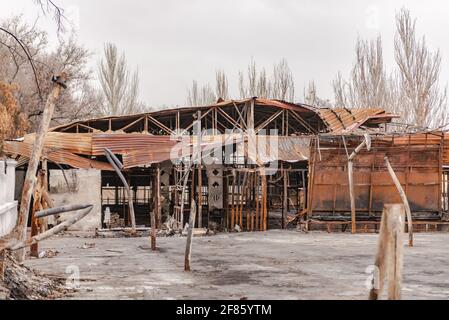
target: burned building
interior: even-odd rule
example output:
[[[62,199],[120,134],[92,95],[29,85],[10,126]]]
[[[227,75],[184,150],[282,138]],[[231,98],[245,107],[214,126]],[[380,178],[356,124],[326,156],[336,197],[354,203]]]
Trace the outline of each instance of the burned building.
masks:
[[[445,154],[445,134],[440,132],[410,133],[391,133],[387,126],[396,116],[378,108],[372,109],[317,108],[312,106],[258,98],[220,101],[212,105],[161,110],[137,115],[115,116],[79,121],[52,128],[46,135],[42,158],[48,160],[49,190],[57,205],[87,198],[96,206],[81,228],[108,228],[150,225],[150,212],[155,212],[157,226],[167,221],[176,228],[182,228],[187,220],[192,200],[198,204],[197,226],[234,229],[237,224],[239,229],[251,231],[264,230],[270,227],[285,227],[290,221],[300,221],[308,226],[312,223],[338,223],[345,226],[352,220],[348,188],[347,158],[367,133],[371,138],[371,151],[364,150],[354,159],[354,186],[356,201],[356,221],[362,227],[377,222],[384,203],[398,202],[398,196],[384,164],[384,157],[388,156],[408,196],[414,216],[419,219],[441,222],[447,207],[447,183],[445,165],[449,160]],[[17,160],[19,166],[25,166],[32,149],[34,134],[28,134],[22,140],[5,141],[4,152]],[[108,155],[117,158],[123,179],[114,168],[114,162],[108,161]]]

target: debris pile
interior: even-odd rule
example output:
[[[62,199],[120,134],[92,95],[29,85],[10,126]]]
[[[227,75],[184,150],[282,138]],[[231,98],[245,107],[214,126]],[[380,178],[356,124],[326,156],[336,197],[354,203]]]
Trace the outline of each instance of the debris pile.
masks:
[[[51,279],[25,266],[19,264],[11,257],[8,254],[5,258],[5,268],[4,279],[0,281],[0,300],[4,299],[9,300],[48,300],[61,298],[69,294],[71,291],[66,288],[62,280]]]
[[[120,215],[116,213],[112,214],[111,213],[110,220],[107,224],[107,228],[118,228],[125,227],[125,222],[123,218],[120,218]]]

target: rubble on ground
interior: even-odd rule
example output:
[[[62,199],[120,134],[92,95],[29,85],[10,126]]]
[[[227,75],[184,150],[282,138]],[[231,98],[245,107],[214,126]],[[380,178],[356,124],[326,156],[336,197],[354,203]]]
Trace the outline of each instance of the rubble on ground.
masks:
[[[9,254],[5,258],[5,270],[4,279],[0,281],[0,300],[49,300],[63,298],[73,291],[66,288],[62,280],[49,278],[29,268],[18,264]]]

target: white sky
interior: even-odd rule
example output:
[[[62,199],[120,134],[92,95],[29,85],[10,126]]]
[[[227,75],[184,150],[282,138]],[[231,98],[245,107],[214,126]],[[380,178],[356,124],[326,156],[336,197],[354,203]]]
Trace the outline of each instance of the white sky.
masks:
[[[265,67],[270,71],[273,63],[285,57],[294,73],[296,88],[296,100],[301,101],[304,86],[311,80],[315,80],[320,97],[333,98],[331,82],[339,70],[347,77],[354,58],[354,47],[357,36],[369,39],[381,34],[384,45],[384,59],[389,67],[393,66],[394,14],[405,5],[417,19],[417,34],[425,35],[429,48],[440,49],[443,60],[442,85],[449,81],[449,2],[444,0],[372,1],[348,0],[333,1],[293,0],[192,0],[188,1],[160,0],[108,0],[54,0],[66,9],[66,14],[72,21],[77,30],[79,41],[94,53],[91,68],[95,68],[105,42],[113,42],[126,54],[130,67],[139,67],[141,86],[141,100],[150,106],[167,105],[182,105],[186,103],[187,90],[193,80],[214,85],[215,70],[224,69],[228,75],[232,94],[237,95],[237,74],[239,70],[245,70],[252,56],[259,67]],[[23,14],[25,19],[31,23],[41,14],[33,0],[0,1],[0,20],[15,14]],[[50,33],[52,42],[56,40],[54,23],[42,17],[37,25]]]

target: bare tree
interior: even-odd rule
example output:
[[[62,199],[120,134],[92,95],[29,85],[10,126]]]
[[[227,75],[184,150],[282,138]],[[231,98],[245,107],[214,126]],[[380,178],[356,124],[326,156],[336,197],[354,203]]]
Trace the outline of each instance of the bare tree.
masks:
[[[440,91],[439,81],[439,77],[441,69],[441,57],[439,51],[433,52],[427,48],[425,38],[417,39],[415,26],[416,20],[412,19],[408,10],[402,9],[396,16],[395,57],[397,65],[399,69],[397,86],[400,91],[400,98],[396,108],[408,121],[422,127],[435,127],[443,124],[447,122],[448,118],[446,110],[447,104],[447,87]]]
[[[273,80],[271,96],[272,98],[294,102],[294,82],[292,73],[290,69],[286,60],[282,59],[279,63],[274,65],[273,76]]]
[[[319,107],[325,107],[327,108],[332,106],[329,100],[322,99],[318,96],[316,86],[314,81],[312,80],[304,90],[304,103],[305,103],[312,106]]]
[[[227,77],[224,71],[223,70],[220,70],[216,71],[216,89],[215,93],[216,97],[224,99],[224,100],[229,99],[229,90]]]
[[[356,45],[356,58],[349,81],[344,81],[340,73],[338,73],[336,78],[333,82],[335,101],[336,106],[342,107],[359,108],[365,108],[384,107],[389,105],[389,79],[387,78],[384,66],[382,50],[382,42],[380,36],[374,41],[366,41],[358,38]]]
[[[125,56],[124,54],[119,56],[116,45],[107,42],[104,47],[104,58],[100,60],[98,70],[99,80],[105,102],[102,108],[102,113],[105,115],[120,115],[136,113],[140,112],[140,105],[137,100],[139,89],[139,82],[138,69],[131,75],[128,69]]]
[[[192,82],[192,86],[188,91],[188,95],[187,104],[190,106],[198,106],[209,105],[215,103],[217,99],[211,87],[208,85],[199,86],[196,80]]]
[[[382,43],[379,36],[376,41],[367,42],[358,38],[356,46],[356,59],[349,80],[345,81],[339,72],[333,82],[335,105],[341,107],[380,107],[402,116],[401,121],[423,128],[427,127],[434,128],[447,123],[449,119],[447,109],[447,87],[441,88],[439,82],[441,67],[441,57],[439,51],[433,52],[427,46],[425,38],[417,39],[416,32],[416,20],[412,19],[408,10],[402,9],[396,16],[396,33],[394,43],[394,51],[397,68],[391,74],[387,76],[384,65],[382,53]]]
[[[26,115],[29,121],[29,129],[34,130],[40,122],[43,110],[43,104],[51,88],[50,79],[52,75],[63,71],[70,75],[70,84],[67,90],[64,90],[58,100],[56,109],[53,118],[53,124],[80,119],[98,114],[98,96],[90,83],[92,73],[88,65],[90,54],[88,50],[78,44],[74,35],[68,35],[65,39],[60,36],[58,45],[54,51],[49,51],[47,47],[47,34],[38,28],[36,24],[30,25],[22,21],[21,17],[13,17],[2,22],[1,26],[11,33],[0,33],[0,78],[7,82],[17,84],[18,89],[14,93],[22,112]],[[19,42],[11,35],[12,34],[17,38]],[[26,52],[22,49],[22,45]]]
[[[64,9],[60,6],[55,3],[55,1],[51,0],[34,0],[36,4],[40,6],[41,9],[44,14],[49,14],[53,15],[53,18],[56,23],[58,31],[59,32],[63,32],[64,30],[64,21],[63,21],[65,18],[64,13]]]

